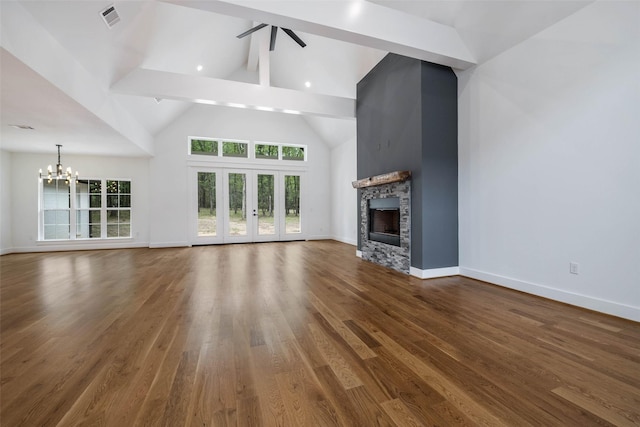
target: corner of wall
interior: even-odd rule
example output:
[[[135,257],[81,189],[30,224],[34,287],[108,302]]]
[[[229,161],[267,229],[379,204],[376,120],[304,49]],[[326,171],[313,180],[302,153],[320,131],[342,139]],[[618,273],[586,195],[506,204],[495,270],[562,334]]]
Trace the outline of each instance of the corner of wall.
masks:
[[[4,255],[13,252],[13,247],[11,202],[12,194],[11,163],[12,153],[4,150],[0,150],[0,255]]]

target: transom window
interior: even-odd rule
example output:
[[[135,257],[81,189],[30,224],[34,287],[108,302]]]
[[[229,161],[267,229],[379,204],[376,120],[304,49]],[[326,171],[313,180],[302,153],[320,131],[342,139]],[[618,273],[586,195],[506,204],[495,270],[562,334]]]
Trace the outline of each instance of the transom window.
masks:
[[[189,137],[189,154],[193,156],[225,157],[227,158],[265,160],[298,161],[307,161],[307,149],[306,145],[286,144],[267,142],[217,139],[213,138]]]

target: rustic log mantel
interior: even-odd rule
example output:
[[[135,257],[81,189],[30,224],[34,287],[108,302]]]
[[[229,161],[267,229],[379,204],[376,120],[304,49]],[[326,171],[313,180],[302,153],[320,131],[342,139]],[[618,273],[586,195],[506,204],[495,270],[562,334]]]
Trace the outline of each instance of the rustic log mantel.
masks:
[[[381,185],[386,184],[397,182],[403,182],[411,178],[411,171],[395,171],[388,173],[384,174],[370,177],[355,181],[352,182],[353,188],[362,188]]]

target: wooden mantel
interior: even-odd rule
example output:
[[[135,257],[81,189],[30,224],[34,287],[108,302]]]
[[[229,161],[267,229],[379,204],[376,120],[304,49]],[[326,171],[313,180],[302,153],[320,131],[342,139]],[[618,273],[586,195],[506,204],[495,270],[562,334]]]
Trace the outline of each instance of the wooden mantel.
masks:
[[[352,182],[353,188],[362,188],[381,185],[386,184],[397,182],[403,182],[411,178],[411,171],[395,171],[388,173],[384,174],[370,177],[355,181]]]

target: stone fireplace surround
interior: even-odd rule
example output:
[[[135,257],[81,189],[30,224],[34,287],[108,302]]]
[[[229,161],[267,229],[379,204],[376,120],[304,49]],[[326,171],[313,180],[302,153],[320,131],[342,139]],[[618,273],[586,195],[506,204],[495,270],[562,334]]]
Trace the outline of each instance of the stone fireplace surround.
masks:
[[[360,200],[361,208],[360,228],[362,259],[382,265],[410,275],[411,261],[411,250],[410,246],[411,226],[411,180],[401,182],[396,182],[370,186],[362,188]],[[398,197],[400,202],[400,246],[397,246],[369,240],[369,200],[374,199],[387,198],[390,197]]]

